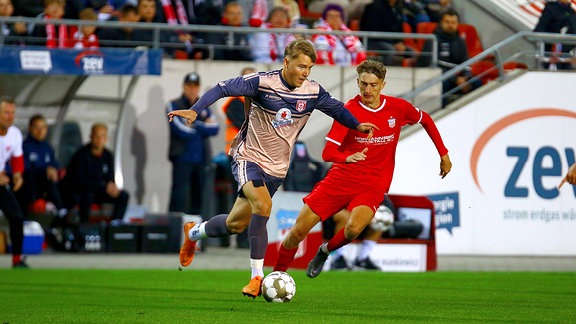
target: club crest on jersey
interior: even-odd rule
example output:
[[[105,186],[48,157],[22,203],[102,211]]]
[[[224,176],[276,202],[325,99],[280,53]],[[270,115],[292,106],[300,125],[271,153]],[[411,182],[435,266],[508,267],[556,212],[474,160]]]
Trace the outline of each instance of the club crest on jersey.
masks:
[[[296,110],[299,112],[301,112],[306,109],[307,102],[305,101],[307,100],[297,100],[296,105]]]
[[[272,125],[274,128],[278,128],[293,124],[294,122],[292,118],[291,117],[291,112],[290,110],[286,108],[282,108],[277,112],[275,116],[275,120],[271,121]]]
[[[390,128],[394,128],[396,124],[396,120],[395,118],[392,118],[388,119],[388,124]]]

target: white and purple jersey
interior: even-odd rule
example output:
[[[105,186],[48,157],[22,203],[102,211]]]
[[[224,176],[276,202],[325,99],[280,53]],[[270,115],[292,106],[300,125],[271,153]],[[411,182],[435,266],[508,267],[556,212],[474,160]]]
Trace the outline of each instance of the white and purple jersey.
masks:
[[[281,75],[281,69],[268,72],[262,72],[246,75],[221,82],[203,95],[191,108],[197,112],[211,105],[220,98],[232,96],[242,96],[249,97],[251,101],[251,106],[245,122],[232,144],[229,154],[239,161],[250,161],[259,165],[266,173],[275,177],[284,178],[288,170],[289,160],[293,146],[314,109],[318,109],[347,127],[355,129],[359,124],[355,117],[344,107],[343,103],[332,97],[321,85],[314,81],[307,80],[299,87],[291,89]]]

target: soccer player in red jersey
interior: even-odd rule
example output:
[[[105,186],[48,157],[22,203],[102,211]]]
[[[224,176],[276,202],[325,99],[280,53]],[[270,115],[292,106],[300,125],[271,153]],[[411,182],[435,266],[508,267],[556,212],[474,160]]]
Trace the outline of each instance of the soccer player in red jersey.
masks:
[[[380,61],[366,60],[357,66],[358,80],[360,94],[347,102],[346,107],[357,119],[369,121],[378,127],[371,138],[355,130],[350,130],[335,122],[326,137],[327,141],[322,155],[323,160],[334,163],[326,177],[316,185],[312,192],[303,199],[305,204],[291,230],[282,242],[274,271],[286,271],[294,258],[298,245],[316,224],[327,219],[344,208],[352,211],[346,226],[320,247],[317,254],[308,266],[307,275],[312,278],[319,275],[330,252],[335,250],[349,243],[356,238],[369,223],[391,184],[395,162],[395,153],[401,129],[403,125],[419,123],[423,126],[435,145],[440,156],[440,175],[443,179],[450,171],[452,164],[435,123],[427,113],[418,109],[403,99],[380,94],[385,85],[386,68]]]

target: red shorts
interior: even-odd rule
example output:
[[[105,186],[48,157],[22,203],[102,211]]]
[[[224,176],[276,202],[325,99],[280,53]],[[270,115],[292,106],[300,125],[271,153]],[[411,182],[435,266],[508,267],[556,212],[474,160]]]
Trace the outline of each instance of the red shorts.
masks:
[[[303,198],[304,203],[306,204],[324,221],[344,208],[351,210],[358,206],[368,206],[375,212],[384,198],[385,190],[380,188],[361,186],[347,182],[348,186],[344,185],[337,185],[329,180],[328,177],[316,185],[310,194]]]

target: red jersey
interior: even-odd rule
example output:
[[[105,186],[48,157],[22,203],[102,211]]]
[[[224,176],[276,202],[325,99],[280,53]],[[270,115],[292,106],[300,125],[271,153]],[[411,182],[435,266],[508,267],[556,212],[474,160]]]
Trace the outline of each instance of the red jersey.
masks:
[[[346,128],[335,121],[325,139],[339,146],[339,151],[344,157],[368,148],[365,160],[354,163],[335,162],[332,167],[327,178],[345,179],[350,185],[350,181],[357,183],[368,183],[372,186],[376,185],[387,192],[391,183],[395,164],[395,154],[402,126],[419,122],[422,117],[422,112],[407,101],[399,98],[381,95],[381,106],[375,109],[369,108],[360,101],[362,96],[358,95],[346,103],[346,107],[358,120],[375,124],[380,130],[375,130],[372,138],[367,141],[367,135],[358,131]]]
[[[366,134],[345,127],[335,121],[326,137],[327,142],[322,156],[327,160],[334,163],[326,177],[316,185],[310,194],[302,200],[323,220],[328,218],[343,208],[350,210],[358,206],[369,206],[375,211],[389,189],[392,179],[395,163],[395,154],[402,126],[420,122],[434,143],[441,157],[446,154],[447,150],[433,121],[427,113],[421,111],[403,99],[381,95],[381,104],[379,108],[373,109],[366,106],[361,101],[361,95],[356,96],[344,105],[359,121],[373,123],[380,129],[374,131],[373,137],[368,141]],[[361,152],[367,148],[366,159],[355,163],[346,163],[345,158],[357,152]]]

